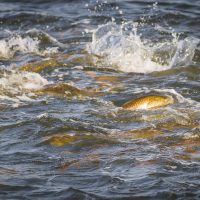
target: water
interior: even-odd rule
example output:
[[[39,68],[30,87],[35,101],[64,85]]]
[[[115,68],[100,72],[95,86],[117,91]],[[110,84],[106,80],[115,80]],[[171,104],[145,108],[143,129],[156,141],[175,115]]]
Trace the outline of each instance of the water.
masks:
[[[0,199],[89,199],[200,199],[199,189],[200,149],[200,111],[200,85],[199,80],[200,51],[199,47],[200,33],[199,25],[200,17],[200,4],[199,0],[142,1],[99,0],[55,1],[37,0],[33,2],[20,0],[16,1],[1,1],[0,6],[0,152]],[[175,104],[154,110],[143,110],[133,111],[123,110],[120,106],[129,100],[146,95],[168,95],[174,98]]]

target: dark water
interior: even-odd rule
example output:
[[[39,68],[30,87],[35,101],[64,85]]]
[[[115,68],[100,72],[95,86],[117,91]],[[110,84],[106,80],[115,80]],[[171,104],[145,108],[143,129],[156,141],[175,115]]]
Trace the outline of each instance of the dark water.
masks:
[[[200,199],[200,128],[199,124],[200,116],[200,81],[200,51],[199,47],[200,31],[200,1],[196,0],[141,1],[111,0],[84,0],[62,0],[54,1],[48,0],[23,1],[1,0],[0,5],[0,162],[0,199],[46,199],[50,200],[65,199]],[[166,107],[154,110],[129,111],[119,108],[123,103],[131,99],[149,94],[168,95],[174,97],[175,103]],[[52,85],[56,87],[53,91]]]

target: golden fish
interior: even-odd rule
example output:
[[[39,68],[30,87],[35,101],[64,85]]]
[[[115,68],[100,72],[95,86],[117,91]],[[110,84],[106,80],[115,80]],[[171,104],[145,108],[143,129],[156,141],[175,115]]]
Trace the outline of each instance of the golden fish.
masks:
[[[35,93],[39,92],[40,93],[46,93],[55,95],[59,95],[76,96],[87,96],[87,92],[83,90],[77,88],[68,84],[64,83],[60,83],[56,84],[50,84],[46,85],[42,88],[34,91]]]
[[[57,60],[53,59],[47,59],[49,60],[45,60],[29,63],[28,63],[20,67],[20,70],[23,71],[29,71],[38,73],[39,72],[47,68],[54,68],[58,66],[63,66],[63,63],[59,63]]]
[[[145,109],[143,110],[153,109],[165,106],[174,103],[174,99],[170,96],[160,96],[153,95],[149,96],[146,96],[142,97],[129,101],[122,105],[123,108],[126,109],[132,110]]]
[[[33,90],[34,93],[46,94],[60,96],[66,96],[70,97],[77,96],[100,96],[101,94],[102,93],[94,92],[89,92],[83,89],[76,88],[75,86],[70,85],[66,83],[60,83],[56,84],[49,84],[44,86],[44,87],[37,90]]]

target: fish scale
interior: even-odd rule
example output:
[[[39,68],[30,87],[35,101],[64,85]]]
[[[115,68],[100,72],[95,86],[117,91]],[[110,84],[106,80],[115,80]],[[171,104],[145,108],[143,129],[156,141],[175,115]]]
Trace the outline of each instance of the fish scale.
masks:
[[[161,107],[174,103],[174,101],[172,97],[170,96],[156,96],[152,95],[154,96],[146,96],[142,97],[129,101],[122,105],[123,108],[131,110],[144,109],[153,109]]]

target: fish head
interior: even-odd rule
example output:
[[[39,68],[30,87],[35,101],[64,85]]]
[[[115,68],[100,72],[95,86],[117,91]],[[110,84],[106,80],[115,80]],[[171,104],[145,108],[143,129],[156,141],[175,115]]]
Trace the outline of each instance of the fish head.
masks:
[[[172,104],[174,103],[174,100],[172,96],[165,96],[164,101],[165,105]]]

